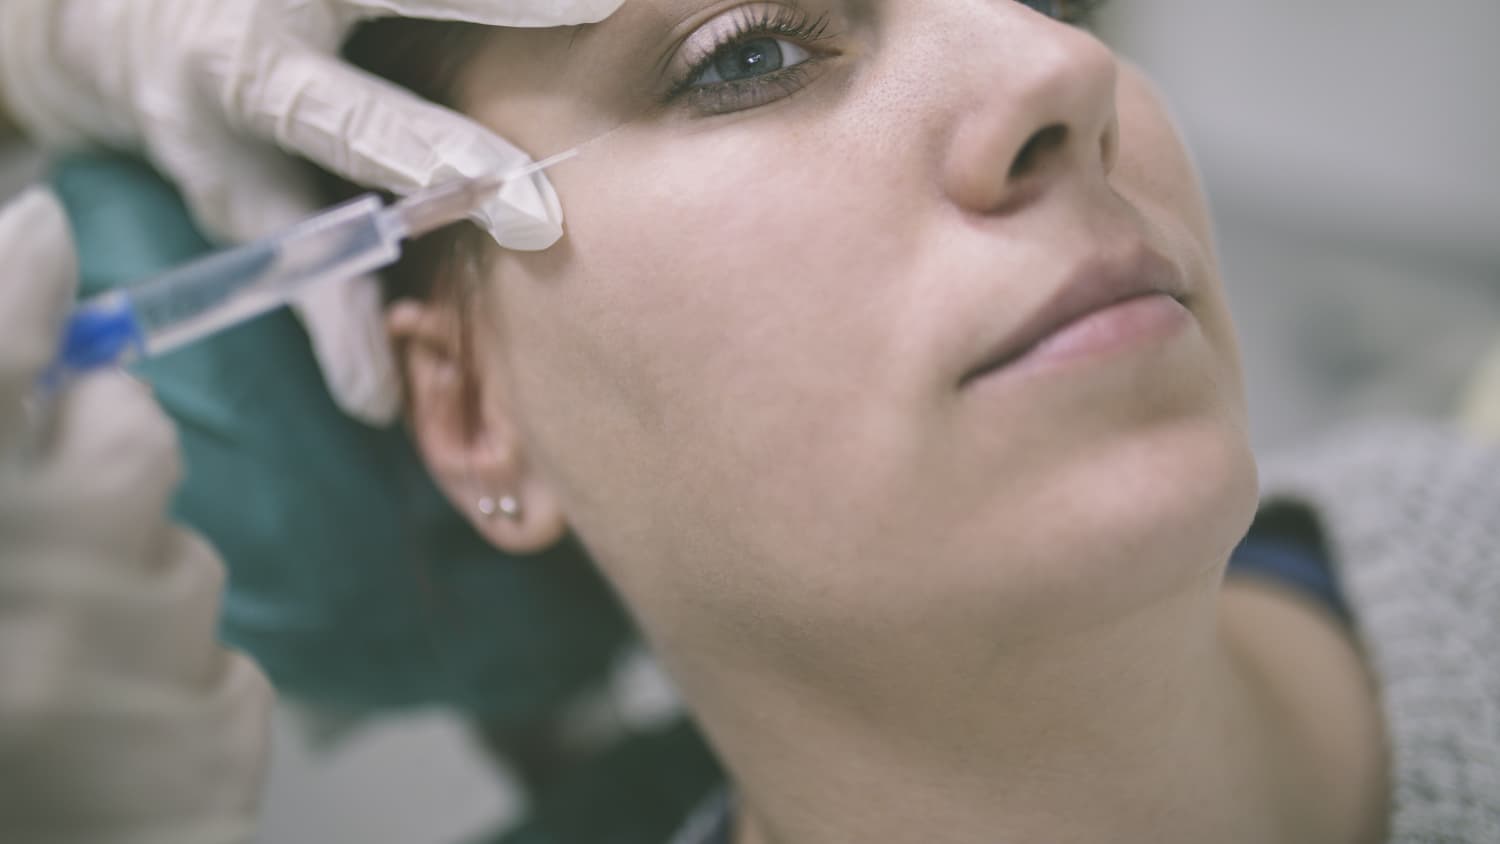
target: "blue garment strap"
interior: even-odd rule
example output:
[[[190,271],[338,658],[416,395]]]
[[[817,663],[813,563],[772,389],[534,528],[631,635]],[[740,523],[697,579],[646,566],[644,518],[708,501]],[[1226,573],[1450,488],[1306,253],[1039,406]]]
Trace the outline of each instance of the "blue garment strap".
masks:
[[[1263,510],[1248,534],[1230,557],[1228,576],[1257,576],[1282,583],[1306,595],[1331,612],[1346,625],[1352,623],[1352,614],[1331,566],[1331,561],[1314,516],[1304,508],[1287,505]]]

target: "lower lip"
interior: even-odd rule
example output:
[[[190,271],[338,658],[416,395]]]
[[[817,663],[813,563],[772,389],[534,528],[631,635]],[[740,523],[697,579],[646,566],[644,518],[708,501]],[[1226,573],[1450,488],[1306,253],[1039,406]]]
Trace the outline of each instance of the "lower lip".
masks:
[[[1189,310],[1176,299],[1164,294],[1154,294],[1130,299],[1090,313],[1063,326],[1040,341],[1007,365],[984,375],[1058,365],[1081,360],[1107,358],[1169,338],[1179,332],[1192,319]]]

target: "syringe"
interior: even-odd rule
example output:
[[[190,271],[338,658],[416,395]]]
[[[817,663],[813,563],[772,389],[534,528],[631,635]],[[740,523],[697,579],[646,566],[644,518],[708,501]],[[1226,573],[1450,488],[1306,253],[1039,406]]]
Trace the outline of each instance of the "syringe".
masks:
[[[464,219],[507,182],[537,173],[578,155],[578,147],[500,176],[455,181],[429,189],[387,206],[373,193],[325,211],[262,240],[208,256],[155,278],[86,300],[73,311],[64,329],[62,347],[44,381],[55,384],[74,374],[161,355],[285,305],[309,284],[351,279],[395,263],[401,257],[401,243]]]

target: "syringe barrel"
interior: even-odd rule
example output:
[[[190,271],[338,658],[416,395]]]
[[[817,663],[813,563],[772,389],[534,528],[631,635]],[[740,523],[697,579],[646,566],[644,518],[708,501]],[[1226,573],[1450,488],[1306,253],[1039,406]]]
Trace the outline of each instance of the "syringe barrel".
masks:
[[[259,242],[217,253],[157,277],[83,303],[69,320],[60,362],[64,368],[80,370],[129,361],[134,357],[160,355],[287,303],[297,292],[314,283],[353,278],[391,264],[399,258],[401,233],[374,194],[348,202]]]

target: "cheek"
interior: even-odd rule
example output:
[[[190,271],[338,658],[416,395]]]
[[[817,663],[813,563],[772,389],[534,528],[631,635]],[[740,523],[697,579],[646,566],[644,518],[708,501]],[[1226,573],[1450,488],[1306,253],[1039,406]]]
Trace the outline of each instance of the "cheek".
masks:
[[[562,280],[529,284],[522,313],[540,306],[547,316],[517,328],[564,364],[546,379],[578,381],[571,364],[586,356],[588,389],[577,393],[612,425],[675,452],[696,447],[758,461],[756,450],[815,444],[834,416],[857,415],[855,384],[880,375],[897,289],[881,281],[913,253],[894,214],[829,166],[828,147],[810,141],[803,147],[783,133],[746,133],[672,144],[671,161],[627,142],[613,151],[619,158],[590,162],[611,175],[593,181],[579,168],[573,186],[558,180],[567,206],[570,233],[561,256],[550,256]]]
[[[917,232],[909,202],[913,186],[860,176],[892,169],[873,166],[871,146],[857,156],[828,154],[855,143],[848,131],[830,128],[838,142],[806,132],[727,132],[666,144],[621,132],[607,155],[592,157],[555,181],[567,204],[569,237],[543,256],[505,256],[503,269],[523,282],[506,288],[505,331],[520,366],[515,378],[532,437],[565,497],[576,528],[596,549],[645,548],[656,558],[617,566],[617,583],[648,569],[665,570],[694,546],[693,526],[725,554],[765,558],[765,548],[834,548],[848,540],[850,526],[829,511],[828,498],[890,485],[869,479],[893,473],[920,434],[894,404],[904,388],[901,319],[914,286],[895,282],[916,277]],[[742,566],[735,577],[757,577],[756,566]]]
[[[1211,220],[1198,177],[1190,156],[1163,101],[1148,79],[1132,66],[1123,65],[1118,88],[1118,110],[1121,140],[1119,161],[1112,178],[1113,183],[1127,193],[1130,200],[1155,207],[1182,227],[1188,235],[1210,248],[1213,237]]]
[[[1179,261],[1187,267],[1196,281],[1194,309],[1207,338],[1226,364],[1226,398],[1243,405],[1243,379],[1238,342],[1229,310],[1221,274],[1210,212],[1196,169],[1168,111],[1154,86],[1134,66],[1122,66],[1119,100],[1121,155],[1111,183],[1146,219]]]

